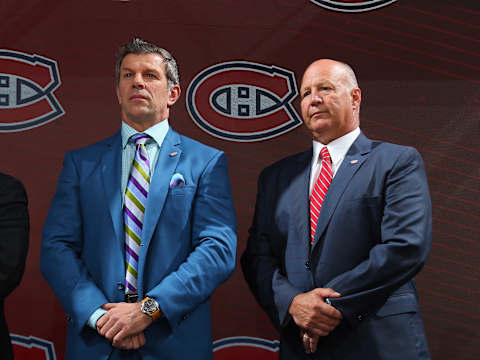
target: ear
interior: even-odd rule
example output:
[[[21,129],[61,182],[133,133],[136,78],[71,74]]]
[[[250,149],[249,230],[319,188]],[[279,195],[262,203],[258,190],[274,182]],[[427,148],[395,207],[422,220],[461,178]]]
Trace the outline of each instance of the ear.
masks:
[[[119,87],[117,85],[116,87],[116,93],[118,102],[121,106],[121,99],[119,91]]]
[[[174,105],[175,103],[179,98],[181,93],[181,89],[179,85],[173,85],[170,89],[168,94],[167,105],[170,107]]]
[[[361,102],[361,91],[359,88],[355,88],[351,91],[352,101],[352,109],[355,111],[359,109]]]

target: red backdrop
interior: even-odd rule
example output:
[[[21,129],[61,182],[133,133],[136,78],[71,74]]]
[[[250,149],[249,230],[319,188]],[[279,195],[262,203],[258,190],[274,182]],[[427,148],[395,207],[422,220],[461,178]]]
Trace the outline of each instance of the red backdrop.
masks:
[[[157,1],[153,0],[93,1],[2,0],[0,4],[0,136],[1,171],[22,179],[29,195],[31,220],[30,250],[23,282],[6,301],[7,318],[16,342],[17,357],[23,359],[52,358],[53,347],[58,358],[63,358],[65,343],[65,319],[61,307],[39,272],[39,255],[42,227],[53,195],[65,152],[107,137],[120,127],[120,119],[114,91],[114,55],[118,46],[137,36],[169,49],[179,61],[183,94],[171,116],[170,123],[179,132],[225,151],[228,157],[235,204],[239,225],[238,255],[243,252],[254,207],[257,177],[261,169],[276,160],[310,146],[310,137],[303,126],[294,127],[299,112],[297,90],[288,83],[289,75],[299,77],[308,64],[320,57],[336,58],[350,63],[356,71],[362,91],[361,128],[369,137],[414,146],[421,152],[426,165],[433,203],[434,231],[432,251],[426,266],[417,278],[421,305],[433,359],[479,359],[480,311],[479,169],[480,57],[479,37],[480,11],[478,1],[397,0],[370,11],[339,11],[318,6],[322,1],[294,0],[209,0]],[[215,341],[220,348],[215,359],[240,357],[275,358],[277,334],[249,292],[238,266],[234,276],[215,292],[212,303]],[[216,109],[208,100],[215,88],[242,85],[261,97],[238,100],[250,114],[248,120],[226,108],[227,92],[219,93]],[[243,84],[228,76],[226,70],[232,62],[242,66]],[[219,71],[209,76],[209,90],[195,83],[212,66]],[[194,117],[209,114],[206,124],[220,130],[213,135]],[[363,1],[336,1],[346,6],[363,5]],[[286,130],[271,134],[268,130],[284,125]],[[189,87],[192,94],[190,109],[186,91]],[[53,60],[49,67],[39,59]],[[258,114],[270,106],[270,114]],[[55,84],[55,68],[60,80]]]

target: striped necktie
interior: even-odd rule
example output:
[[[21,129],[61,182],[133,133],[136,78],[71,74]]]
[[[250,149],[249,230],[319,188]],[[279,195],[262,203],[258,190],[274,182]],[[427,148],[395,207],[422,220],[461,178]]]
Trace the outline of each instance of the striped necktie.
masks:
[[[146,201],[148,194],[150,182],[150,166],[145,143],[151,137],[145,134],[139,133],[132,136],[130,140],[136,144],[136,151],[126,189],[124,200],[124,218],[125,234],[126,266],[126,278],[125,282],[126,288],[126,293],[137,293],[138,263]]]
[[[333,171],[331,162],[331,158],[326,146],[321,149],[320,155],[322,159],[321,166],[321,170],[319,175],[313,188],[312,193],[310,197],[310,217],[311,243],[313,243],[318,220],[322,205],[327,192],[333,177]]]

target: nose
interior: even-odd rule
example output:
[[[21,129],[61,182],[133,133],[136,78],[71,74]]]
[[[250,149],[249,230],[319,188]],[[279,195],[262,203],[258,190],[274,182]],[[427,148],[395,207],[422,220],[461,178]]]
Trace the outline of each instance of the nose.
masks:
[[[143,75],[139,73],[134,75],[132,85],[133,87],[138,89],[142,89],[145,87],[144,80],[142,76]]]
[[[315,92],[313,92],[311,97],[312,99],[312,104],[319,104],[323,103],[323,99],[320,94],[321,93]]]

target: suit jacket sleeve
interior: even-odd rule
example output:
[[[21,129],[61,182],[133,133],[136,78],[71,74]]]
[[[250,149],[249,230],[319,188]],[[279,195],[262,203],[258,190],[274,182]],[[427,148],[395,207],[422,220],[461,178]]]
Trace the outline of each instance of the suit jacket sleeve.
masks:
[[[368,316],[368,309],[375,309],[382,305],[392,293],[416,275],[420,270],[427,259],[431,244],[431,235],[432,220],[430,196],[424,168],[420,154],[414,148],[408,148],[400,153],[397,160],[387,174],[384,187],[384,204],[381,222],[381,241],[371,248],[368,258],[350,270],[330,280],[324,287],[330,287],[343,295],[337,299],[330,299],[333,306],[340,310],[347,321],[354,324],[359,316],[363,317]],[[354,239],[356,234],[351,234]]]
[[[235,268],[236,248],[236,220],[228,175],[227,162],[224,153],[216,151],[213,157],[208,161],[200,177],[197,190],[193,204],[191,224],[191,231],[192,251],[184,262],[179,266],[177,270],[169,274],[156,286],[148,291],[147,295],[157,300],[171,327],[175,327],[201,304],[206,301],[220,284],[229,278]]]
[[[40,264],[41,272],[48,282],[62,305],[68,320],[72,320],[76,330],[80,332],[93,312],[102,305],[108,302],[105,296],[95,283],[88,272],[87,268],[81,258],[82,240],[82,222],[79,195],[79,176],[77,167],[71,153],[67,153],[65,158],[54,198],[43,229]]]
[[[19,181],[7,175],[0,174],[0,299],[5,299],[15,288],[19,284],[24,271],[26,258],[28,249],[29,221],[27,201],[27,197],[23,186]]]
[[[270,174],[264,171],[259,175],[257,197],[253,222],[249,232],[249,236],[246,249],[241,258],[241,264],[245,278],[251,290],[257,301],[267,314],[278,330],[288,319],[288,309],[293,298],[303,292],[297,288],[283,275],[285,272],[280,270],[282,266],[280,260],[284,255],[284,247],[280,243],[280,237],[275,234],[272,218],[276,201],[273,193],[268,191],[267,183],[272,184]]]

